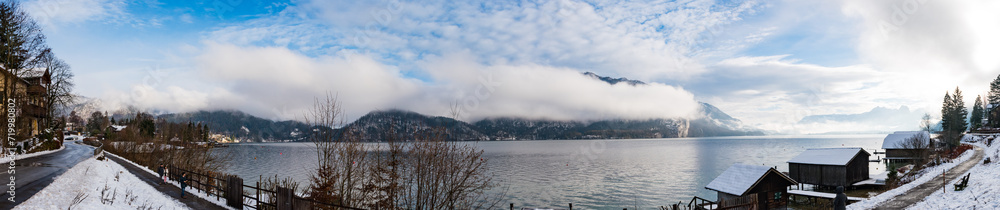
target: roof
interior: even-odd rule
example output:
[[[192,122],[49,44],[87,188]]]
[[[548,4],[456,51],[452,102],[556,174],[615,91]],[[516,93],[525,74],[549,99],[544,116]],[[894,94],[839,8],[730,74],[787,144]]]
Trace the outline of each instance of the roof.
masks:
[[[705,188],[734,195],[742,196],[748,191],[758,184],[767,174],[772,173],[782,177],[792,183],[797,185],[796,181],[770,167],[753,165],[739,164],[734,164],[727,169],[721,174],[709,183]]]
[[[887,135],[884,140],[882,145],[882,149],[903,149],[901,142],[903,142],[908,138],[916,136],[922,133],[921,139],[929,144],[930,144],[930,138],[929,132],[925,131],[898,131],[891,134]]]
[[[846,147],[844,148],[818,148],[808,149],[797,156],[788,161],[788,163],[810,164],[819,165],[846,165],[860,152],[870,155],[863,148],[857,147]]]

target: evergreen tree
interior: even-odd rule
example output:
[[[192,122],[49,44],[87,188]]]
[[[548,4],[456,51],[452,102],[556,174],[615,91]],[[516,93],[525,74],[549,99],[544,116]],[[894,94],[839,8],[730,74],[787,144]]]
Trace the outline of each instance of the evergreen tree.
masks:
[[[942,119],[941,124],[943,129],[941,137],[951,147],[958,146],[963,133],[967,130],[968,126],[966,118],[968,116],[968,112],[964,106],[963,96],[957,86],[955,92],[951,95],[946,93],[942,107]]]
[[[953,106],[953,118],[954,116],[953,122],[956,122],[954,129],[954,131],[959,132],[963,132],[968,130],[968,125],[967,121],[968,111],[965,107],[963,97],[961,92],[957,86],[953,95],[952,94]]]
[[[972,111],[970,118],[971,130],[979,129],[982,125],[982,120],[984,116],[984,112],[983,103],[981,98],[982,97],[977,95]]]
[[[1000,104],[1000,75],[998,75],[998,77],[990,83],[990,89],[988,93],[988,98],[987,100],[988,104]]]
[[[954,123],[952,122],[953,102],[952,98],[947,91],[944,97],[942,106],[941,111],[941,119],[940,123],[942,128],[942,132],[946,132],[951,131]]]

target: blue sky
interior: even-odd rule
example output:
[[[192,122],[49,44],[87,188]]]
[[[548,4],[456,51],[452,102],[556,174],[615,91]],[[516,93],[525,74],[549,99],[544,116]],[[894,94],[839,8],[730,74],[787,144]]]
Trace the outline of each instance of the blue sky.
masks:
[[[615,118],[688,117],[696,114],[696,100],[711,103],[752,126],[788,133],[806,133],[859,129],[903,130],[916,128],[917,122],[867,124],[862,122],[797,123],[803,116],[864,113],[876,107],[909,107],[900,113],[910,115],[939,114],[941,93],[961,85],[968,105],[998,73],[997,50],[996,3],[975,1],[951,2],[905,0],[872,2],[859,0],[827,1],[644,1],[610,2],[566,0],[536,1],[274,1],[236,0],[198,1],[26,0],[25,8],[41,22],[53,50],[74,68],[78,94],[101,100],[103,109],[114,110],[130,105],[145,109],[179,112],[207,109],[237,109],[271,119],[295,119],[310,107],[312,98],[328,92],[336,93],[344,103],[349,118],[356,118],[371,110],[401,108],[432,115],[448,115],[450,104],[461,104],[460,119],[470,120],[502,116],[572,120]],[[606,76],[631,78],[655,83],[645,87],[623,87],[600,84],[578,74],[590,71]]]

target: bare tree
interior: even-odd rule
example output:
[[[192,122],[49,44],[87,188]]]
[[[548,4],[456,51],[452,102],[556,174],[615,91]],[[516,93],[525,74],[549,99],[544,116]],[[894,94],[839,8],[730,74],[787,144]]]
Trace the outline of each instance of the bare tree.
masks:
[[[51,81],[46,90],[45,100],[48,116],[56,117],[62,110],[66,110],[68,106],[74,102],[77,98],[72,93],[74,85],[73,79],[74,75],[71,70],[70,66],[62,60],[58,58],[52,53],[50,49],[47,49],[42,52],[40,66],[49,72]]]
[[[910,157],[916,158],[917,163],[921,165],[927,161],[930,153],[930,140],[928,135],[924,132],[919,132],[908,138],[902,141],[897,143],[899,147],[903,148],[907,153]]]
[[[317,99],[313,109],[306,118],[307,122],[315,126],[313,140],[317,148],[318,166],[316,173],[312,175],[309,193],[310,198],[342,205],[375,209],[491,209],[498,205],[504,192],[495,193],[491,190],[498,186],[488,168],[482,150],[478,150],[471,145],[445,141],[447,135],[443,128],[437,128],[419,135],[414,139],[402,139],[403,134],[397,133],[393,126],[383,130],[386,134],[385,143],[362,144],[358,139],[356,131],[349,127],[345,127],[340,104],[335,96],[328,94],[325,99]]]
[[[932,125],[930,121],[931,120],[931,116],[930,115],[925,113],[922,118],[920,124],[920,126],[921,130],[929,132],[931,132],[931,125]]]
[[[364,205],[366,194],[362,189],[363,180],[367,177],[367,172],[365,159],[367,155],[362,143],[356,139],[349,129],[334,130],[344,125],[343,113],[341,105],[336,96],[328,93],[324,99],[315,99],[313,110],[305,116],[306,123],[314,126],[314,134],[312,140],[316,147],[317,157],[317,172],[311,177],[310,194],[311,198],[347,206],[360,206]]]

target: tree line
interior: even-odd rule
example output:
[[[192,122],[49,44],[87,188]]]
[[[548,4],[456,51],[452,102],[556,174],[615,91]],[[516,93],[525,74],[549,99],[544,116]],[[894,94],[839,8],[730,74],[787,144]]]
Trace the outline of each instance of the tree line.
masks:
[[[985,98],[981,95],[977,95],[970,113],[965,106],[961,90],[957,86],[953,93],[946,92],[943,100],[941,112],[942,117],[940,123],[942,129],[941,134],[942,139],[950,146],[957,146],[962,136],[965,131],[974,131],[986,128],[996,128],[1000,127],[1000,110],[994,109],[1000,105],[1000,75],[989,84],[990,87]],[[921,127],[926,130],[930,130],[929,123],[922,122]],[[923,121],[928,121],[929,116],[925,116]]]

